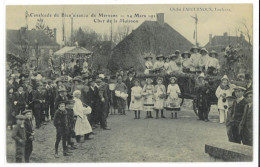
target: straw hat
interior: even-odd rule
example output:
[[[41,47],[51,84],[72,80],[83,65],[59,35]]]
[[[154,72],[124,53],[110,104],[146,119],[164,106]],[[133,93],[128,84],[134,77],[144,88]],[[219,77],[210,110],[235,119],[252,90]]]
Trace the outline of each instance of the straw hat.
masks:
[[[200,55],[202,52],[206,52],[208,55],[208,50],[207,52],[206,48],[202,48],[200,51]]]
[[[200,50],[197,46],[193,46],[190,50],[192,52],[194,52],[195,48],[196,49],[199,51]]]
[[[145,53],[144,55],[144,59],[147,60],[149,58],[153,59],[153,57],[151,53]]]
[[[191,55],[189,51],[186,51],[184,52],[180,55],[184,58],[185,55],[188,55],[189,59]]]
[[[221,81],[225,79],[228,81],[229,81],[229,77],[228,79],[227,75],[224,75],[221,79]]]
[[[163,58],[165,57],[161,54],[160,54],[156,56],[156,60],[160,59],[158,58]]]
[[[212,56],[214,54],[216,56],[218,56],[218,53],[214,50],[212,50],[209,54],[209,56]]]

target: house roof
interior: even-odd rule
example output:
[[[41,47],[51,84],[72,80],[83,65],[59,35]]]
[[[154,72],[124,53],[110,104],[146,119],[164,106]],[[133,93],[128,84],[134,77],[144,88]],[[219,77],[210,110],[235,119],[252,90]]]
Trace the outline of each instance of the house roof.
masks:
[[[233,45],[239,43],[245,45],[249,45],[248,41],[246,41],[244,37],[238,36],[240,37],[234,36],[214,36],[211,41],[212,42],[208,42],[205,46],[205,48],[215,47],[220,46],[225,46],[225,47],[229,45],[229,44]]]
[[[120,68],[127,69],[134,66],[138,70],[144,70],[144,61],[143,56],[145,52],[151,52],[155,54],[161,54],[166,55],[173,54],[177,49],[183,52],[190,49],[194,45],[184,37],[178,32],[166,23],[162,25],[156,21],[145,21],[135,30],[134,30],[125,38],[113,49],[111,57],[109,61],[109,68],[114,71]]]
[[[91,54],[92,52],[86,49],[87,48],[72,46],[74,47],[67,46],[63,48],[54,53],[54,55],[56,55],[60,56],[66,54]]]
[[[26,30],[24,34],[23,34],[28,41],[29,45],[32,46],[35,44],[35,41],[36,39],[39,45],[40,46],[59,46],[59,45],[55,40],[51,38],[46,34],[42,31],[38,30]],[[8,34],[6,36],[7,40],[13,41],[11,42],[16,45],[21,45],[21,35],[20,30],[14,30],[8,29],[6,33]]]

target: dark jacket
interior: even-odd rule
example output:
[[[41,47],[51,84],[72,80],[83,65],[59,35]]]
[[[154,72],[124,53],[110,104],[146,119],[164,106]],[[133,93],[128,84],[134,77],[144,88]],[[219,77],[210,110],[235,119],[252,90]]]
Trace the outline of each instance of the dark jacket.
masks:
[[[23,107],[21,106],[25,107],[26,103],[27,104],[26,100],[27,101],[26,93],[24,92],[23,92],[20,94],[19,92],[15,92],[14,95],[14,101],[18,101],[17,102],[16,106],[18,107],[19,106]]]
[[[70,130],[74,129],[74,113],[73,109],[66,108],[67,113],[68,127]]]
[[[196,87],[196,97],[197,107],[200,109],[205,108],[203,109],[208,109],[209,106],[210,108],[210,103],[209,98],[210,88],[208,84],[206,82],[204,85],[200,85]]]
[[[44,101],[44,98],[41,93],[41,92],[38,91],[38,90],[34,90],[36,91],[33,91],[33,99],[32,97],[33,101],[33,105],[32,109],[36,110],[37,109],[42,109],[42,104],[43,106],[42,101],[43,99]]]
[[[57,130],[63,133],[67,133],[68,131],[68,125],[67,112],[66,110],[62,111],[58,109],[55,113],[53,122],[55,127],[56,127]]]
[[[94,87],[94,91],[90,86],[88,93],[87,91],[87,106],[88,104],[91,108],[95,107],[99,102],[100,104],[100,99],[101,101],[99,94],[98,88],[96,87]]]
[[[247,102],[245,98],[244,98],[238,103],[235,101],[233,105],[231,114],[232,116],[232,122],[236,125],[238,126],[242,119],[244,112],[245,107],[247,104]]]
[[[82,89],[81,90],[81,101],[86,104],[89,102],[87,102],[88,98],[87,100],[88,97],[87,96],[89,89],[89,87],[84,85]]]
[[[25,149],[26,135],[24,126],[22,129],[21,125],[17,125],[13,130],[12,135],[12,137],[15,141],[16,147],[16,158],[24,158]]]
[[[134,80],[135,80],[134,76],[130,82],[130,78],[128,76],[125,82],[125,83],[127,87],[127,92],[129,96],[130,94],[130,96],[127,97],[131,97],[130,93],[131,95],[131,89],[134,85]]]
[[[243,144],[247,145],[251,145],[252,147],[253,141],[253,111],[252,104],[250,107],[247,103],[247,105],[245,105],[243,116],[239,126],[239,133],[240,133]]]

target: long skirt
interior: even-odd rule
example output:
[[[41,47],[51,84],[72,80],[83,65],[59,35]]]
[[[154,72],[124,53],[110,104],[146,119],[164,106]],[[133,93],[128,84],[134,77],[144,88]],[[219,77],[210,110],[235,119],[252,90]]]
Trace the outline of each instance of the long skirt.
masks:
[[[76,137],[78,135],[84,135],[89,133],[92,132],[92,128],[86,116],[85,116],[82,118],[78,116],[75,124],[75,133]]]

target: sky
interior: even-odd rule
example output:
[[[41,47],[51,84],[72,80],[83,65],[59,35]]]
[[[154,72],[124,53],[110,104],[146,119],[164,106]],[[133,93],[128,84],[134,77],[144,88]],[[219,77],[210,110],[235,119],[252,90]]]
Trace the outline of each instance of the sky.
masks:
[[[40,17],[39,15],[53,15],[50,17],[41,17],[50,28],[57,28],[57,42],[61,44],[62,36],[62,20],[61,13],[84,15],[84,17],[73,17],[73,30],[80,28],[78,27],[90,28],[101,34],[110,34],[111,27],[111,23],[106,23],[106,20],[110,17],[104,18],[98,17],[99,13],[102,13],[106,15],[117,15],[118,22],[123,14],[123,19],[138,20],[138,23],[113,23],[111,28],[115,31],[118,25],[126,24],[135,30],[144,20],[156,21],[156,13],[164,13],[164,20],[177,31],[194,44],[195,42],[194,38],[193,38],[195,26],[195,20],[190,16],[195,16],[197,13],[198,21],[198,41],[202,47],[209,41],[209,34],[216,35],[223,35],[224,31],[233,36],[240,35],[238,29],[245,31],[245,29],[241,23],[245,23],[252,32],[252,5],[248,4],[230,5],[225,4],[221,5],[212,4],[210,5],[179,5],[161,5],[155,4],[157,5],[70,5],[64,6],[60,5],[44,6],[6,6],[6,29],[18,29],[21,27],[26,25],[25,13],[28,12],[29,16],[27,17],[28,27],[30,29],[34,28],[37,21]],[[66,35],[69,39],[71,28],[71,21],[70,17],[64,17]],[[127,18],[127,15],[135,15],[134,14],[144,15],[147,17]],[[105,20],[105,23],[95,23],[93,19]],[[54,17],[55,13],[59,14],[59,17]],[[96,14],[96,17],[91,17],[92,14]],[[209,11],[210,8],[213,11]]]

